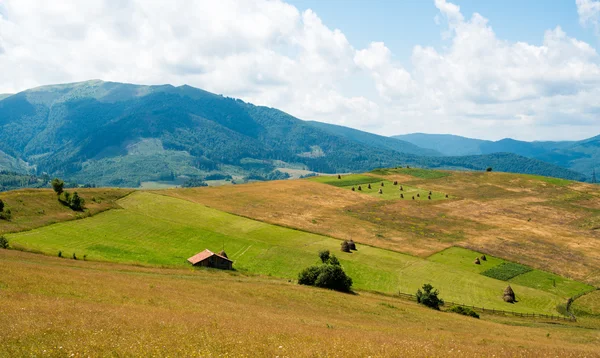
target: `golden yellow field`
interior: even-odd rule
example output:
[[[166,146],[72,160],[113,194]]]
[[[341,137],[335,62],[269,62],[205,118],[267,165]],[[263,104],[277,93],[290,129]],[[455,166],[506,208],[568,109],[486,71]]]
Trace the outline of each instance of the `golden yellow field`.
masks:
[[[453,314],[434,311],[396,298],[363,292],[353,295],[301,286],[282,280],[206,270],[180,269],[155,269],[113,264],[78,261],[0,249],[0,357],[38,356],[43,357],[130,356],[151,356],[312,357],[446,356],[509,357],[552,356],[567,357],[599,357],[600,332],[584,322],[557,324],[521,319],[484,316],[479,320]]]

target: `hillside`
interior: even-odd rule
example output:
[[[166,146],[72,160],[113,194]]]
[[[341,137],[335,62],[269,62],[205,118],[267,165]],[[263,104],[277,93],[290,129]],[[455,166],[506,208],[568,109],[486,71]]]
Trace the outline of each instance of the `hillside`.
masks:
[[[590,177],[594,169],[599,170],[598,165],[600,161],[600,136],[580,141],[544,142],[528,142],[511,139],[504,139],[497,141],[480,140],[451,135],[441,135],[417,133],[413,134],[393,136],[393,138],[412,143],[420,147],[440,151],[444,156],[478,155],[505,152],[539,160],[576,171]]]
[[[69,260],[12,251],[0,250],[0,282],[2,302],[0,306],[1,356],[11,357],[36,355],[65,356],[244,356],[251,352],[253,356],[336,357],[397,356],[490,356],[501,357],[558,355],[562,357],[597,356],[598,331],[583,323],[567,324],[485,315],[479,320],[448,313],[441,313],[398,298],[362,292],[358,296],[296,285],[283,280],[206,270],[162,269]]]
[[[73,182],[103,186],[140,187],[143,182],[165,182],[169,184],[180,184],[188,178],[202,179],[214,174],[231,176],[234,181],[286,177],[275,171],[280,168],[326,173],[367,171],[379,167],[388,167],[407,164],[428,167],[452,167],[458,169],[480,169],[492,164],[500,170],[549,175],[570,179],[580,179],[583,175],[541,162],[534,163],[523,157],[495,157],[493,163],[483,163],[490,158],[456,158],[449,162],[427,156],[436,153],[411,144],[337,126],[331,126],[302,121],[276,109],[257,106],[187,86],[145,86],[97,81],[39,87],[10,96],[0,101],[0,169],[58,176]]]

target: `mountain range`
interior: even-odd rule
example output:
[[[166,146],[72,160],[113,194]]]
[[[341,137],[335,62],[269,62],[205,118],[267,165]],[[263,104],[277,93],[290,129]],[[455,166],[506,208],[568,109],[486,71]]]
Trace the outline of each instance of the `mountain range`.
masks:
[[[468,149],[449,149],[452,145],[438,146],[433,141],[415,137],[390,138],[339,126],[301,120],[274,108],[258,106],[184,85],[177,87],[169,85],[147,86],[93,80],[84,82],[39,87],[0,98],[0,170],[41,175],[59,176],[72,181],[99,185],[136,187],[145,181],[172,181],[179,177],[204,178],[210,175],[230,175],[239,178],[278,178],[277,168],[300,169],[311,172],[333,173],[366,171],[379,167],[406,165],[425,167],[482,170],[491,165],[495,170],[552,176],[577,180],[587,179],[576,166],[590,160],[582,149],[577,160],[566,151],[562,161],[544,162],[542,149],[505,153],[484,149],[488,143],[463,139]],[[564,150],[571,148],[597,148],[597,142],[573,142],[565,145]],[[560,164],[573,162],[574,167]],[[550,147],[557,151],[559,144]]]
[[[416,134],[398,135],[393,137],[427,149],[435,150],[445,156],[453,156],[476,155],[504,152],[511,153],[526,157],[540,160],[582,173],[587,176],[591,175],[596,168],[600,169],[600,135],[595,137],[579,141],[541,141],[529,142],[516,140],[508,138],[497,141],[492,141],[468,138],[454,135],[414,133]]]

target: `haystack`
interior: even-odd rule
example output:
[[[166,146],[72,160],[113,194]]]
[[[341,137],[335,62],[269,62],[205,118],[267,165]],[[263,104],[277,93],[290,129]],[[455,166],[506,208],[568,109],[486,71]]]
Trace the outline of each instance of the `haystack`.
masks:
[[[510,285],[504,290],[503,299],[504,301],[509,303],[513,303],[516,301],[515,296],[515,294]]]
[[[351,190],[354,191],[355,191],[355,187],[352,187]]]
[[[447,193],[445,196],[447,199],[449,197]]]
[[[412,200],[415,200],[415,198],[416,197],[412,196]]]
[[[394,181],[393,184],[394,185],[398,185],[398,181]]]
[[[362,191],[362,188],[359,184],[358,189],[358,191]]]
[[[381,188],[380,188],[378,192],[379,194],[383,194],[383,192]]]
[[[218,255],[223,257],[228,258],[228,257],[225,251],[223,250],[221,250]]]
[[[432,191],[429,191],[429,195],[432,195]]]
[[[338,174],[337,178],[340,179],[341,179],[341,175]]]
[[[420,197],[420,194],[418,192],[417,197],[421,198]]]
[[[483,261],[487,261],[487,258],[485,254],[481,256],[481,260]]]
[[[431,200],[431,196],[429,194],[428,199],[429,200]]]
[[[403,200],[404,198],[404,197],[402,193],[401,192],[401,196],[400,196]]]
[[[400,190],[403,191],[403,186],[400,186]]]
[[[356,245],[355,243],[351,238],[348,242],[350,250],[356,251]]]
[[[341,244],[341,251],[349,253],[350,251],[350,246],[348,241],[344,240]]]
[[[382,182],[381,185],[381,187],[384,187],[384,182]]]
[[[371,189],[371,185],[369,183],[368,185],[368,189]]]
[[[474,264],[479,265],[482,263],[480,261],[479,258],[476,258],[474,262]]]

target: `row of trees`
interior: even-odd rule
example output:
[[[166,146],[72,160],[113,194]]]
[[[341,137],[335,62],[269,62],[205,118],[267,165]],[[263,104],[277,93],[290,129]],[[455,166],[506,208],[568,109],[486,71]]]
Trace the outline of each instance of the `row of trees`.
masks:
[[[85,200],[79,196],[77,192],[75,192],[71,195],[72,194],[64,190],[64,186],[65,184],[63,180],[56,178],[51,181],[53,189],[58,197],[58,201],[75,211],[83,211],[85,207]]]

